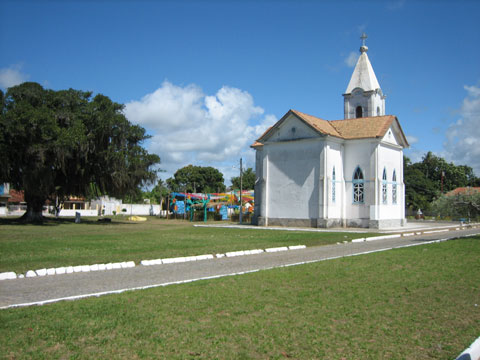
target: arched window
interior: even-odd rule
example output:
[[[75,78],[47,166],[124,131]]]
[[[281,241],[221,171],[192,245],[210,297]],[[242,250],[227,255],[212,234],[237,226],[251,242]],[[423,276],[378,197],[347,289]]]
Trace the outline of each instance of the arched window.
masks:
[[[356,118],[360,118],[363,117],[363,110],[361,106],[357,106],[356,109]]]
[[[362,170],[358,167],[357,167],[354,173],[353,180],[353,203],[356,204],[364,203],[364,178]]]
[[[333,167],[332,176],[332,203],[335,203],[336,199],[336,181],[335,166]]]
[[[377,107],[377,116],[380,116],[380,107]]]
[[[382,178],[382,202],[383,204],[387,204],[387,177],[386,168],[384,168]]]
[[[394,168],[392,179],[393,184],[392,185],[392,202],[393,204],[397,204],[397,185],[396,172]]]

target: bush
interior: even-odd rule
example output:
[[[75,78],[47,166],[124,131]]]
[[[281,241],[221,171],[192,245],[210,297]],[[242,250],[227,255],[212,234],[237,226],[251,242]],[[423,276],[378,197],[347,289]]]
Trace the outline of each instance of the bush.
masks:
[[[443,196],[432,203],[432,212],[434,212],[437,217],[443,219],[450,218],[454,220],[467,219],[476,219],[480,217],[480,193],[474,193],[472,194],[459,194],[455,196]]]

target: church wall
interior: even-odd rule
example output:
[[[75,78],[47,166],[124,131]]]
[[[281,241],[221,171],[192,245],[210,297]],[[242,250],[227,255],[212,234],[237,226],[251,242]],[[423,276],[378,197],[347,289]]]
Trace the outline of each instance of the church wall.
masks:
[[[360,226],[368,226],[368,221],[370,217],[370,204],[374,203],[375,196],[374,189],[374,170],[372,166],[374,151],[374,145],[369,141],[349,141],[345,143],[344,166],[345,190],[345,212],[347,223],[353,226],[356,222]],[[364,202],[361,204],[354,203],[353,194],[353,175],[358,165],[361,169],[364,176]]]
[[[269,219],[269,224],[273,224],[274,219],[317,219],[319,215],[319,204],[322,200],[318,184],[320,176],[321,155],[323,142],[316,140],[301,140],[296,141],[277,143],[271,143],[265,146],[263,150],[268,159],[267,166],[266,186],[267,190],[266,203],[266,210],[262,215]]]
[[[404,216],[404,208],[403,179],[403,153],[400,149],[389,146],[385,144],[380,144],[378,148],[378,176],[377,180],[378,184],[378,192],[379,204],[378,219],[382,220],[387,219],[402,219]],[[384,167],[386,169],[387,179],[387,199],[386,203],[383,202],[382,191],[383,180],[382,179]],[[392,195],[393,183],[392,178],[394,169],[396,173],[397,185],[397,201],[394,205]]]
[[[326,203],[324,207],[324,217],[330,219],[336,219],[340,220],[343,216],[342,211],[344,200],[343,162],[342,152],[343,150],[343,145],[335,142],[327,142],[327,160],[325,165],[326,171],[327,187],[325,192]],[[335,167],[335,183],[333,179],[333,170]],[[335,188],[335,198],[333,198],[333,188]]]
[[[351,95],[345,95],[345,101],[344,110],[345,112],[344,117],[347,119],[356,118],[356,110],[357,106],[361,106],[363,111],[363,117],[367,117],[369,113],[371,108],[370,97],[364,96],[363,90],[357,88]]]
[[[388,131],[387,131],[385,135],[382,139],[382,143],[389,143],[395,145],[399,145],[399,141],[396,138],[392,127],[390,127]]]
[[[357,88],[350,94],[344,94],[344,118],[347,119],[356,118],[356,110],[357,106],[361,106],[363,110],[363,114],[362,117],[376,116],[381,115],[385,115],[385,101],[381,93],[372,91],[365,92],[361,89]]]
[[[263,146],[255,149],[256,164],[255,173],[256,177],[254,189],[255,198],[254,205],[254,215],[252,220],[252,224],[258,225],[258,218],[264,214],[265,198],[265,182],[263,169],[264,165],[264,157]]]

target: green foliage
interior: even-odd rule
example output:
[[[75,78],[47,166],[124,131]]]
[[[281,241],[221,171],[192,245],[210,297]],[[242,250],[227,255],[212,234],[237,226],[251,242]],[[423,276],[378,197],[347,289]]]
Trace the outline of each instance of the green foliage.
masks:
[[[433,181],[428,178],[419,168],[415,166],[417,164],[412,164],[408,158],[404,157],[404,175],[405,187],[406,207],[415,210],[419,209],[428,210],[430,205],[434,198],[438,196],[440,192]]]
[[[243,172],[242,181],[242,189],[247,190],[252,190],[254,189],[256,176],[255,173],[252,168],[248,168]],[[234,189],[240,189],[240,176],[236,177],[231,177],[232,187]]]
[[[166,199],[170,192],[168,188],[161,178],[160,178],[157,184],[149,193],[149,197],[154,203],[158,204],[162,203],[162,200]]]
[[[122,113],[123,105],[111,101],[108,97],[98,94],[92,100],[91,93],[71,89],[58,91],[44,89],[39,84],[30,82],[9,88],[4,98],[0,121],[0,160],[2,164],[0,168],[0,182],[10,182],[13,188],[25,191],[25,199],[28,205],[27,214],[39,213],[46,200],[58,197],[62,199],[72,195],[81,196],[91,196],[95,193],[107,194],[119,197],[134,191],[142,184],[156,180],[156,171],[152,169],[160,160],[157,155],[150,154],[140,145],[148,137],[142,127],[130,123]]]
[[[141,187],[137,187],[137,188],[133,190],[126,194],[122,198],[123,203],[128,204],[141,204],[143,203],[145,198],[149,198],[145,196],[145,192],[144,192],[139,188]]]
[[[432,203],[432,210],[435,215],[442,218],[449,217],[453,219],[475,219],[480,217],[480,193],[476,192],[477,193],[465,194],[460,194],[452,196],[442,196]]]
[[[221,192],[225,191],[225,188],[223,174],[218,170],[212,167],[205,167],[190,165],[188,165],[176,171],[173,178],[167,179],[168,187],[173,191],[179,192],[202,193],[208,193]]]
[[[458,187],[473,186],[478,183],[480,179],[476,177],[471,167],[464,165],[457,166],[452,163],[448,163],[443,158],[433,155],[430,151],[423,157],[422,162],[412,163],[409,158],[404,156],[404,180],[406,188],[406,206],[413,210],[420,209],[428,211],[433,201],[441,195],[442,186],[443,188],[443,194]]]

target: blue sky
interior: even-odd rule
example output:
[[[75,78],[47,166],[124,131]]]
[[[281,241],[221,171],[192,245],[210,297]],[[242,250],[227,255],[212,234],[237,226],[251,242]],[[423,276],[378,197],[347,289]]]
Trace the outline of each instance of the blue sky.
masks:
[[[386,113],[397,115],[412,147],[404,152],[416,162],[429,150],[456,163],[470,165],[480,175],[480,30],[478,23],[480,2],[472,0],[448,1],[245,1],[4,1],[0,3],[0,87],[4,89],[23,81],[34,81],[53,89],[75,88],[105,94],[117,102],[126,104],[125,113],[130,120],[145,127],[152,136],[146,147],[161,156],[164,180],[179,168],[189,163],[220,168],[227,181],[239,171],[235,167],[241,155],[249,167],[254,167],[253,151],[248,147],[264,129],[280,118],[291,108],[328,120],[343,119],[343,96],[353,71],[352,59],[359,57],[360,34],[367,32],[368,54],[383,92],[387,95]]]

